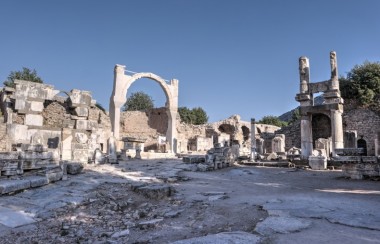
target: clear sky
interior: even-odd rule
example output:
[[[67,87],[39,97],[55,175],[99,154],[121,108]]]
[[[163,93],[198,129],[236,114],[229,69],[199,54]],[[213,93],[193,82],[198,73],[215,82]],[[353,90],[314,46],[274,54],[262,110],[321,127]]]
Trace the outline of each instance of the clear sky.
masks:
[[[113,69],[115,64],[125,64],[127,69],[137,72],[152,72],[168,80],[175,78],[179,80],[179,106],[205,108],[211,122],[223,119],[238,113],[244,120],[259,119],[266,115],[279,115],[299,105],[294,98],[299,89],[298,58],[303,55],[310,58],[311,80],[315,82],[328,79],[330,75],[329,52],[334,49],[337,53],[339,74],[344,75],[355,65],[368,61],[380,61],[380,1],[376,0],[260,0],[137,0],[133,1],[125,0],[59,0],[1,0],[0,5],[0,81],[5,80],[11,71],[19,70],[23,67],[34,68],[46,83],[55,85],[56,89],[68,91],[74,88],[92,91],[94,99],[108,109],[113,83]],[[157,106],[164,106],[166,96],[155,81],[142,79],[132,84],[131,91],[143,91],[152,96]]]

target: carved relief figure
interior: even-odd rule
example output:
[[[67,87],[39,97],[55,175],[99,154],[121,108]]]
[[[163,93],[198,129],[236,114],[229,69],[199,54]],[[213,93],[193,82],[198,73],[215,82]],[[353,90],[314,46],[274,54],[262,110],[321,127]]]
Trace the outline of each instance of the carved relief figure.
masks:
[[[330,53],[330,57],[331,73],[331,79],[337,79],[338,77],[337,66],[336,53],[333,51],[331,51]]]

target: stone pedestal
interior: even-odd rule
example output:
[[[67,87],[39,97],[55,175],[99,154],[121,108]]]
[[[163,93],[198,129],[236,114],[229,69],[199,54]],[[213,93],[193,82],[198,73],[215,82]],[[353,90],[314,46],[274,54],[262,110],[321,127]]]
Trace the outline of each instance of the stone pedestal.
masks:
[[[308,158],[309,162],[309,166],[314,170],[323,170],[327,169],[327,158],[324,156],[311,156]]]

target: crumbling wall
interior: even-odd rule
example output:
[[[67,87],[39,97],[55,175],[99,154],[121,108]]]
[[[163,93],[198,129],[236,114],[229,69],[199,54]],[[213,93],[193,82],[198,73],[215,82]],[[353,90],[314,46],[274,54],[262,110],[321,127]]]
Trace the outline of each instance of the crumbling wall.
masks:
[[[6,130],[6,124],[4,123],[4,119],[1,115],[0,120],[0,152],[5,152],[11,150],[9,149],[7,144],[8,138]]]
[[[287,151],[293,147],[301,148],[301,134],[300,130],[301,130],[300,120],[298,120],[292,123],[292,124],[282,128],[277,131],[276,132],[276,133],[285,135],[285,150]]]
[[[375,155],[375,140],[380,129],[380,116],[376,113],[366,108],[356,108],[358,109],[353,109],[344,113],[343,116],[343,130],[356,130],[357,132],[358,139],[362,138],[366,141],[367,145],[367,155]]]
[[[71,114],[69,112],[68,104],[63,99],[61,100],[51,101],[45,102],[45,106],[43,112],[42,111],[43,121],[43,125],[46,126],[53,128],[63,128],[68,127],[68,122],[70,119]]]
[[[120,137],[130,137],[141,138],[146,139],[144,146],[146,150],[157,150],[158,148],[157,144],[159,136],[166,136],[166,133],[168,125],[168,117],[166,112],[166,108],[157,108],[147,111],[125,111],[121,113],[121,120]]]

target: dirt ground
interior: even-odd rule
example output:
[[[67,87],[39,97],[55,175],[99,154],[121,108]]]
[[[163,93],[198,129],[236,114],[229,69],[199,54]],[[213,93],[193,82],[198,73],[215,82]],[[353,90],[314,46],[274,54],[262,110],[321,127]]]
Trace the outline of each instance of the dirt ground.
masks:
[[[115,165],[88,166],[82,174],[71,177],[67,180],[8,196],[0,196],[0,207],[23,213],[33,219],[33,223],[12,227],[0,224],[0,243],[170,243],[181,240],[225,232],[229,233],[239,231],[254,234],[260,239],[259,243],[380,243],[380,182],[373,181],[351,180],[343,178],[340,171],[316,171],[287,168],[272,168],[238,165],[220,170],[205,172],[194,172],[192,165],[183,163],[179,160],[133,160]],[[203,243],[190,241],[186,243]],[[235,243],[250,243],[236,241]]]

